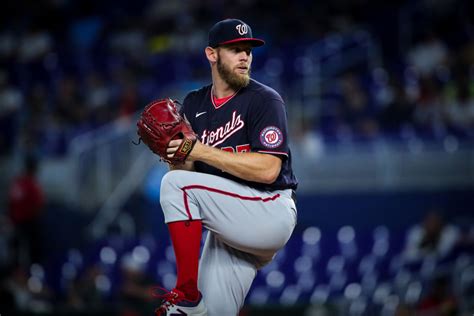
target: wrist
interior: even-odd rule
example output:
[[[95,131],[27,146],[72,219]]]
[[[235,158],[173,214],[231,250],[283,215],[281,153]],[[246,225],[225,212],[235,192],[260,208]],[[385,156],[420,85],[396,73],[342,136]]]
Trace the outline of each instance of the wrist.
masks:
[[[188,159],[192,161],[194,161],[199,160],[202,155],[202,153],[204,145],[198,140],[197,140],[192,150],[189,154]]]

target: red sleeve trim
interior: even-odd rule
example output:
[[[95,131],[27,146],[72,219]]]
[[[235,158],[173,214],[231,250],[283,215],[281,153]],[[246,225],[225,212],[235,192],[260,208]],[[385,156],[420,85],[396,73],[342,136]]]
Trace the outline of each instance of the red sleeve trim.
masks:
[[[260,150],[256,152],[263,153],[272,154],[281,155],[288,156],[288,153],[284,152],[272,151],[271,151]]]

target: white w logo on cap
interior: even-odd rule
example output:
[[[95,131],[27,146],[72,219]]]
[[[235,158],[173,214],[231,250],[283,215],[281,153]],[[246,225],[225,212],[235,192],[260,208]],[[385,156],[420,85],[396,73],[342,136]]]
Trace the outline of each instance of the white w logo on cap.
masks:
[[[238,32],[240,35],[244,35],[248,33],[248,26],[245,24],[240,24],[236,26],[236,28]]]

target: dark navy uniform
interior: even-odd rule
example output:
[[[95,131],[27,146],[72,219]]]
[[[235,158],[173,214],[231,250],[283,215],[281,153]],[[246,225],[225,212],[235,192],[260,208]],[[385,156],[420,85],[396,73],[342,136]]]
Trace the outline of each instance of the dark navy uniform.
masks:
[[[203,144],[233,152],[257,152],[276,155],[282,159],[282,166],[279,176],[273,184],[265,184],[247,181],[241,179],[201,162],[195,162],[196,171],[215,175],[241,182],[258,189],[270,191],[284,189],[296,189],[297,181],[291,167],[291,152],[288,145],[288,133],[286,111],[284,103],[280,95],[273,89],[251,78],[249,85],[239,90],[224,103],[218,106],[214,102],[212,95],[212,84],[188,94],[184,101],[182,110]]]

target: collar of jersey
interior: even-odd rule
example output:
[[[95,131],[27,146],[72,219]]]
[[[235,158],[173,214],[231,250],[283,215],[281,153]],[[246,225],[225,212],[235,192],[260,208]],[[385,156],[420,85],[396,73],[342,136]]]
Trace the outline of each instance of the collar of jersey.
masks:
[[[211,101],[215,109],[219,109],[220,108],[225,104],[229,102],[240,90],[240,89],[238,90],[230,97],[224,102],[218,106],[215,104],[213,96],[213,87],[212,85],[210,95]]]

